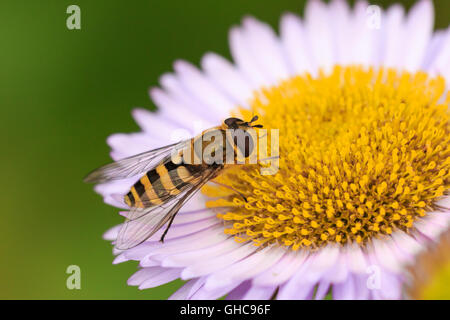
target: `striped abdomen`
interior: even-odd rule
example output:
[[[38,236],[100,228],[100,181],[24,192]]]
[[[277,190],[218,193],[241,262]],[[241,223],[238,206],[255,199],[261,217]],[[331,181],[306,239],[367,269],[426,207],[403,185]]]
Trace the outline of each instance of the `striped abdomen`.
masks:
[[[155,168],[149,171],[138,181],[131,188],[129,193],[125,197],[125,201],[128,206],[143,208],[158,205],[160,205],[172,197],[182,192],[185,187],[196,182],[197,178],[193,175],[199,171],[198,166],[193,165],[177,164],[173,163],[169,158],[162,162]]]

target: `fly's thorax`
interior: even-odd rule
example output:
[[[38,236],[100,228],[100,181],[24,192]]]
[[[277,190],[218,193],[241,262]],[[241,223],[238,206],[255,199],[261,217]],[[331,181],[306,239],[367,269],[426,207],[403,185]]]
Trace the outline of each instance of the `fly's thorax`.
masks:
[[[257,150],[258,136],[256,131],[252,128],[240,128],[234,129],[219,127],[215,127],[204,131],[195,137],[183,143],[176,151],[172,153],[172,161],[175,163],[181,163],[197,165],[213,165],[257,163]]]

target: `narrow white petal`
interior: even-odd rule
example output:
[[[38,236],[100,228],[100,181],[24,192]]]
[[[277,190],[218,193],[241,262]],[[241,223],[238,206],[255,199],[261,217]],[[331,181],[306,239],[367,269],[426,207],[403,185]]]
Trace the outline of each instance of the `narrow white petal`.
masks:
[[[424,248],[421,243],[420,243],[415,239],[411,236],[402,231],[397,231],[392,234],[392,237],[397,246],[402,250],[411,255],[414,256]]]
[[[216,123],[222,120],[214,111],[214,109],[212,109],[207,105],[190,92],[183,84],[180,78],[174,74],[166,73],[161,76],[159,82],[163,88],[177,104],[182,106],[192,113],[206,121],[209,121],[213,123]]]
[[[129,260],[123,252],[121,254],[117,255],[115,259],[113,260],[113,264],[118,264],[126,261],[130,261]]]
[[[177,224],[173,225],[170,229],[166,235],[165,240],[172,239],[184,236],[195,233],[201,230],[209,228],[217,224],[217,217],[205,219],[199,221],[195,221],[191,223]],[[161,237],[165,230],[164,226],[146,241],[159,241]]]
[[[246,257],[255,252],[256,249],[253,245],[245,244],[234,250],[221,256],[215,258],[214,260],[206,262],[201,260],[196,263],[189,266],[183,270],[181,277],[184,280],[205,275],[212,273],[225,268],[230,265]]]
[[[393,5],[387,10],[385,18],[383,24],[384,35],[385,39],[384,44],[384,50],[383,65],[389,67],[396,67],[401,60],[403,53],[404,28],[404,10],[402,6],[398,5]]]
[[[281,286],[277,295],[277,300],[300,300],[313,298],[312,297],[315,285],[315,283],[308,282],[302,277],[300,273],[298,273],[293,277],[286,283]]]
[[[214,242],[208,240],[208,247],[202,248],[196,248],[190,251],[185,251],[174,254],[169,255],[163,254],[155,256],[154,255],[154,259],[161,260],[161,265],[165,267],[186,267],[197,262],[202,259],[207,261],[223,254],[230,252],[238,247],[238,244],[232,239],[227,239],[223,240],[219,238]]]
[[[204,278],[197,278],[187,282],[167,299],[171,300],[186,300],[202,286],[204,282]]]
[[[229,37],[230,47],[231,53],[235,62],[240,70],[252,81],[252,87],[256,88],[270,84],[270,77],[267,75],[265,75],[262,69],[257,63],[248,43],[248,40],[245,36],[240,28],[235,27],[230,30]]]
[[[190,298],[190,299],[195,300],[214,300],[222,297],[234,289],[240,284],[238,281],[227,286],[213,289],[214,290],[209,290],[204,286],[200,287]]]
[[[354,243],[355,244],[351,244],[347,245],[347,249],[346,254],[348,260],[347,261],[348,267],[349,265],[349,270],[355,273],[359,274],[366,273],[366,268],[367,270],[368,264],[366,258],[361,248],[358,244]]]
[[[369,299],[371,288],[370,290],[367,283],[368,279],[369,275],[365,274],[353,274],[350,276],[352,276],[354,280],[355,290],[355,299],[360,300],[365,300]]]
[[[274,82],[276,83],[283,79],[287,78],[289,76],[289,72],[284,53],[281,48],[280,42],[279,40],[270,26],[257,20],[252,17],[246,17],[243,22],[243,27],[250,47],[258,63],[263,69],[266,74],[270,75]]]
[[[274,247],[276,248],[265,248],[238,262],[225,268],[219,272],[212,274],[207,280],[205,284],[206,288],[213,288],[227,285],[235,280],[239,280],[243,281],[251,278],[255,275],[260,273],[271,267],[272,265],[276,264],[285,253],[285,249]]]
[[[202,101],[205,105],[216,113],[220,118],[226,118],[229,114],[231,109],[236,106],[206,78],[199,70],[189,63],[184,61],[179,60],[174,63],[174,67],[184,87],[186,87],[198,100]]]
[[[350,8],[345,0],[334,0],[330,2],[329,11],[332,18],[330,21],[332,27],[333,41],[333,49],[335,53],[336,63],[343,64],[348,64],[352,61],[349,61],[351,54],[351,31],[349,22],[351,18],[350,12]]]
[[[333,283],[339,283],[344,281],[347,279],[349,272],[349,268],[347,264],[348,257],[347,256],[344,252],[341,252],[337,261],[334,266],[327,271],[323,276],[322,280],[320,281],[327,281]]]
[[[154,149],[171,143],[167,138],[170,134],[170,130],[175,128],[172,125],[163,129],[161,129],[163,133],[167,133],[165,137],[163,137],[143,132],[134,133],[126,134],[115,134],[111,135],[107,138],[107,142],[114,152],[121,154],[124,157],[128,157],[140,153]],[[164,123],[160,123],[159,126],[164,126]],[[114,160],[119,160],[118,158],[114,158]]]
[[[381,34],[381,29],[369,26],[367,13],[368,3],[365,1],[358,1],[355,5],[351,27],[352,33],[352,59],[351,61],[353,64],[357,63],[365,65],[365,66],[372,65],[377,61],[379,61],[379,47],[378,49],[379,42],[377,41]]]
[[[355,291],[356,291],[354,279],[352,276],[351,276],[346,279],[346,281],[333,285],[333,299],[340,300],[353,300],[356,298]]]
[[[117,225],[107,230],[103,235],[103,239],[110,241],[115,240],[117,237],[119,231],[121,227],[121,225]]]
[[[294,73],[299,74],[306,72],[315,73],[315,68],[312,63],[312,60],[309,56],[309,49],[310,51],[308,40],[300,18],[291,13],[287,13],[281,18],[280,27],[281,41],[289,64]]]
[[[206,53],[202,59],[202,67],[211,80],[215,82],[219,86],[229,95],[233,98],[236,103],[244,106],[248,105],[249,101],[253,94],[253,90],[249,82],[232,64],[222,57],[213,53]]]
[[[426,51],[425,56],[422,62],[421,69],[425,70],[429,70],[430,67],[441,50],[445,45],[446,36],[446,32],[442,30],[437,30],[439,31],[434,32],[428,45]]]
[[[250,287],[250,288],[241,298],[241,300],[268,300],[272,297],[274,293],[276,288],[275,286],[268,287],[254,286],[254,285]]]
[[[271,268],[253,278],[253,284],[263,286],[277,285],[281,284],[288,280],[292,275],[298,271],[305,261],[308,255],[308,253],[304,251],[300,251],[296,252],[289,252],[284,255],[282,259]]]
[[[308,43],[310,44],[311,54],[317,66],[327,71],[331,69],[336,60],[333,46],[332,35],[330,24],[330,13],[325,4],[318,0],[310,0],[307,4],[305,10],[305,26],[308,38]]]
[[[148,279],[156,274],[157,274],[164,271],[164,269],[159,267],[152,267],[148,268],[144,268],[139,270],[132,275],[127,281],[128,285],[133,286],[138,286]]]
[[[139,289],[143,290],[144,289],[156,287],[161,285],[172,281],[178,278],[179,278],[181,269],[175,268],[162,268],[156,267],[161,270],[160,271],[156,271],[153,273],[149,275],[148,279],[147,279],[143,282],[140,284]]]
[[[149,93],[154,103],[158,106],[160,115],[165,118],[168,119],[178,126],[180,132],[172,132],[171,136],[168,137],[172,143],[182,140],[188,139],[200,133],[203,130],[218,125],[219,122],[210,121],[210,117],[206,116],[204,112],[198,113],[192,112],[191,108],[185,106],[164,90],[157,88],[152,88]],[[186,132],[181,132],[182,130]]]
[[[318,284],[314,298],[316,300],[320,300],[324,299],[327,294],[328,293],[330,288],[330,283],[327,281],[323,280]]]
[[[401,263],[398,258],[393,251],[390,242],[393,240],[387,239],[372,239],[372,245],[374,252],[377,261],[380,266],[384,267],[393,272],[399,272],[401,268]]]
[[[433,31],[434,19],[434,10],[432,1],[428,0],[421,0],[412,8],[408,15],[405,28],[405,40],[403,49],[405,53],[402,57],[401,62],[401,66],[410,71],[415,71],[420,67],[425,56],[426,50]]]

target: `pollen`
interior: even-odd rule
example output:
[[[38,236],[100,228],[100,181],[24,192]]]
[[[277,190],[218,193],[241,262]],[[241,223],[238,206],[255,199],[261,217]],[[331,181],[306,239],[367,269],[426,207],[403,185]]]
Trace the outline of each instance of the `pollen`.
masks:
[[[397,230],[410,231],[418,220],[436,210],[436,200],[448,194],[450,183],[450,147],[449,96],[445,101],[445,80],[439,77],[433,78],[422,72],[414,73],[402,72],[392,69],[377,69],[354,66],[344,67],[336,66],[330,73],[321,72],[316,78],[308,74],[290,78],[271,88],[265,88],[255,93],[249,111],[241,108],[235,113],[249,120],[254,113],[260,116],[259,122],[269,129],[279,129],[279,171],[273,175],[261,175],[259,165],[232,165],[215,180],[231,188],[207,185],[202,191],[208,196],[207,206],[218,211],[217,217],[224,222],[226,234],[233,235],[238,242],[252,242],[257,246],[276,244],[296,250],[300,248],[318,248],[330,243],[344,244],[352,241],[364,245],[374,238],[386,237]],[[245,201],[231,187],[246,197]]]

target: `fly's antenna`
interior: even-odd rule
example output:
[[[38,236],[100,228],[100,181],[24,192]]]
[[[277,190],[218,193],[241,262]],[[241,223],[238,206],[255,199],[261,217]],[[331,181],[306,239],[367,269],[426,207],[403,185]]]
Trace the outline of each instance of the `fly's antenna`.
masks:
[[[258,120],[259,119],[258,115],[254,115],[250,121],[248,122],[247,123],[248,126],[254,128],[263,128],[263,125],[260,124],[256,125],[252,125],[250,124]]]

